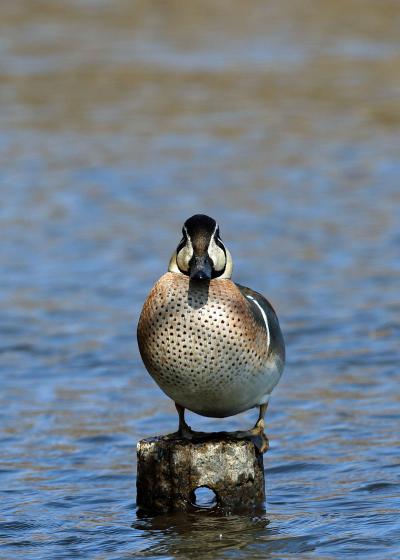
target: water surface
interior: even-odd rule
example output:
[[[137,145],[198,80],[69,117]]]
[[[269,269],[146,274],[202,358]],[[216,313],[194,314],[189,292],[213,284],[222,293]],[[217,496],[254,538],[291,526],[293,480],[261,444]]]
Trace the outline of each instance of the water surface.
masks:
[[[1,402],[0,529],[2,558],[213,558],[332,558],[347,557],[394,558],[400,555],[399,352],[399,181],[400,6],[394,0],[242,2],[151,2],[72,0],[61,2],[5,2],[0,13],[0,164],[1,283],[0,346]],[[219,517],[208,513],[137,520],[135,502],[135,445],[143,437],[176,429],[175,407],[156,387],[141,365],[135,340],[135,327],[143,300],[155,280],[166,270],[169,256],[179,240],[182,221],[195,212],[207,212],[219,220],[222,236],[234,257],[236,281],[265,293],[277,309],[287,342],[287,369],[271,401],[267,419],[271,448],[265,459],[268,498],[265,515]],[[190,415],[189,421],[198,429],[240,429],[254,422],[255,411],[222,421]]]

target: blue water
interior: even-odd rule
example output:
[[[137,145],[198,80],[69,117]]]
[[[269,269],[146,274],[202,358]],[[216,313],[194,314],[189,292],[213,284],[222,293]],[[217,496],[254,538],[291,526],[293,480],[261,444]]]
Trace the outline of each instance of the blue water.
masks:
[[[229,558],[395,558],[400,556],[399,359],[400,187],[398,94],[400,83],[399,37],[400,11],[395,1],[308,2],[248,3],[106,2],[84,0],[31,2],[5,3],[1,10],[0,187],[0,267],[0,378],[0,558],[67,558]],[[271,446],[265,458],[267,498],[265,515],[220,517],[205,511],[192,515],[137,519],[135,502],[136,442],[143,437],[175,430],[177,421],[173,404],[157,388],[140,363],[134,332],[142,303],[155,280],[166,270],[169,257],[179,240],[182,221],[195,212],[206,212],[218,219],[223,239],[234,257],[234,280],[266,294],[277,310],[287,343],[287,367],[268,409],[267,428]],[[241,429],[255,421],[255,410],[231,419],[217,420],[188,415],[195,429]]]

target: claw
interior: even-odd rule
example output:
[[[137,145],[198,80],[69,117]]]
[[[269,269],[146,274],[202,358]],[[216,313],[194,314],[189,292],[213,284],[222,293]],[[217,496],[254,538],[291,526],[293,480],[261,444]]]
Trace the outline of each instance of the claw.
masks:
[[[184,439],[190,440],[191,441],[195,439],[197,434],[198,433],[193,430],[192,430],[190,426],[185,423],[181,425],[180,425],[177,434]]]
[[[265,453],[269,448],[269,441],[267,437],[264,432],[265,424],[264,418],[266,410],[267,410],[268,402],[260,405],[259,416],[257,421],[255,425],[252,429],[244,431],[239,431],[228,434],[238,439],[250,439],[261,453]]]
[[[260,452],[260,453],[264,453],[268,451],[269,447],[269,442],[268,438],[263,431],[262,433],[257,436],[253,441],[256,446]]]
[[[210,434],[193,430],[186,422],[184,417],[185,409],[181,406],[179,404],[175,403],[178,412],[179,418],[179,426],[177,432],[176,432],[167,437],[182,438],[191,441],[201,441]]]
[[[253,429],[244,431],[229,432],[228,435],[234,438],[239,439],[250,439],[261,453],[265,453],[269,447],[269,441],[262,428],[255,426]]]

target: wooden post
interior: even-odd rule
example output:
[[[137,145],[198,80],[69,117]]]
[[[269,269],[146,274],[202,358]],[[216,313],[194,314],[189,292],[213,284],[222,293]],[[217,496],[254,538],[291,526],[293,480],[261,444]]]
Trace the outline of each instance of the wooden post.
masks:
[[[216,507],[230,511],[246,508],[256,508],[262,506],[265,499],[263,456],[251,441],[234,439],[225,434],[215,434],[203,441],[193,442],[176,437],[162,436],[140,440],[137,446],[138,467],[137,486],[137,505],[139,510],[151,513],[162,513],[174,511],[192,511],[196,509],[195,490],[201,487],[207,487],[216,494]]]

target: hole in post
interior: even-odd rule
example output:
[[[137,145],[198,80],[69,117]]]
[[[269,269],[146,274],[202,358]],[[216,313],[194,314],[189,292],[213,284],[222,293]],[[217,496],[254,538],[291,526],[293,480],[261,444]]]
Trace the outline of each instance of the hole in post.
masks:
[[[217,496],[215,492],[210,488],[206,486],[201,487],[197,488],[192,492],[192,504],[197,507],[207,509],[211,509],[217,505]]]

